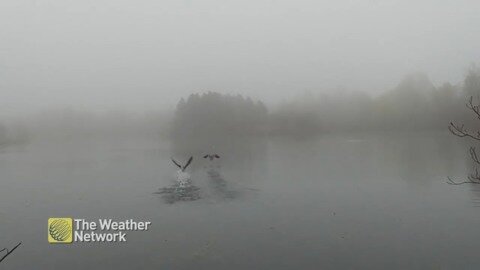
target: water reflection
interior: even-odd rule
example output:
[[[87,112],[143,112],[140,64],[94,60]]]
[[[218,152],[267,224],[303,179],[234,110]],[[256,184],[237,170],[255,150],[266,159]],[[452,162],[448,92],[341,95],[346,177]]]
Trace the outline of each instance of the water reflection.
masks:
[[[476,207],[480,207],[480,185],[478,184],[466,184],[464,185],[469,185],[469,189],[471,193],[471,203]]]
[[[237,197],[238,197],[238,190],[234,190],[232,187],[232,184],[227,182],[224,178],[219,172],[218,169],[210,168],[207,172],[209,186],[213,191],[214,195],[223,199],[233,199]]]
[[[72,269],[96,268],[101,262],[113,269],[150,268],[181,269],[287,269],[350,269],[360,265],[370,269],[431,269],[433,261],[447,269],[471,269],[480,262],[476,254],[480,241],[476,228],[480,225],[477,208],[469,207],[470,199],[478,200],[479,186],[450,186],[444,183],[446,175],[457,176],[465,172],[466,148],[438,135],[408,139],[391,136],[349,134],[345,136],[335,135],[309,140],[264,140],[260,138],[240,138],[230,137],[190,141],[176,140],[163,142],[138,140],[127,143],[114,142],[107,147],[107,143],[32,145],[21,152],[0,153],[0,176],[4,179],[0,194],[0,235],[5,237],[4,242],[14,242],[28,234],[30,244],[21,250],[30,260],[10,260],[12,269],[53,269],[60,264],[65,265],[77,258],[82,258]],[[151,220],[155,226],[146,234],[132,234],[127,245],[74,245],[68,249],[46,246],[43,226],[30,226],[43,223],[52,215],[94,218],[119,217]],[[201,200],[167,205],[151,194],[160,187],[167,187],[174,182],[176,168],[169,157],[185,160],[194,155],[192,166],[187,169],[194,184],[200,188]],[[212,161],[203,158],[203,153],[218,153],[221,158]],[[245,187],[259,187],[259,192],[247,191]],[[57,251],[58,257],[46,256]],[[319,258],[318,251],[326,255]]]
[[[391,168],[395,168],[395,176],[397,176],[410,185],[421,187],[426,187],[437,181],[445,181],[446,177],[450,175],[455,174],[458,170],[458,143],[456,143],[454,138],[447,133],[443,134],[429,133],[411,133],[405,134],[396,134],[378,138],[381,146],[380,153],[376,156],[384,160],[383,165]]]

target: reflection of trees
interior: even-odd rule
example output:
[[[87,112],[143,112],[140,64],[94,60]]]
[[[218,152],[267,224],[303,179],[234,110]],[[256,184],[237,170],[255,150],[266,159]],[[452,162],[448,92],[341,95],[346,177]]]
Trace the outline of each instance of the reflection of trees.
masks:
[[[267,111],[265,106],[260,102],[255,102],[250,99],[239,96],[222,95],[217,93],[208,93],[203,95],[193,94],[186,100],[181,100],[178,104],[173,123],[172,137],[174,154],[180,156],[194,156],[193,168],[197,168],[204,164],[209,164],[209,160],[201,158],[204,154],[219,154],[223,172],[239,180],[252,179],[257,178],[256,172],[265,168],[256,168],[265,164],[266,141],[265,137],[266,131]]]
[[[418,185],[424,185],[430,181],[432,170],[438,169],[437,167],[430,163],[432,160],[427,153],[431,153],[432,151],[430,143],[429,138],[416,138],[413,134],[409,134],[406,136],[400,136],[389,141],[387,145],[386,154],[391,156],[394,164],[397,164],[396,168],[398,169],[397,175],[401,177],[404,181]]]
[[[15,144],[22,144],[27,142],[29,138],[29,135],[26,129],[22,126],[8,126],[8,128],[2,124],[0,122],[0,147],[7,146]]]
[[[6,127],[0,124],[0,145],[6,144],[8,140],[7,131]]]
[[[480,206],[480,185],[472,185],[470,186],[471,198],[471,202],[476,206]]]
[[[432,133],[408,133],[404,134],[398,134],[387,138],[383,138],[383,145],[380,156],[389,164],[398,171],[395,174],[405,181],[415,185],[427,185],[430,181],[435,181],[451,173],[457,169],[456,167],[458,158],[454,141],[452,138],[444,134]]]

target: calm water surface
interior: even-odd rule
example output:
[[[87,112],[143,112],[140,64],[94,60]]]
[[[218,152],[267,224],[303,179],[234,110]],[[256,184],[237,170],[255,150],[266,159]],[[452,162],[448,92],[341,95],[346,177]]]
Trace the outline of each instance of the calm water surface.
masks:
[[[446,176],[464,177],[468,162],[465,158],[467,147],[448,134],[403,134],[326,136],[315,140],[298,140],[276,139],[248,143],[247,147],[221,154],[223,159],[213,164],[197,157],[191,172],[193,181],[202,188],[202,200],[167,205],[154,191],[172,183],[175,167],[170,163],[171,143],[144,139],[49,142],[33,142],[29,145],[4,148],[0,151],[0,248],[13,246],[21,240],[23,245],[2,263],[1,269],[391,269],[480,269],[480,186],[450,186],[445,183]],[[128,233],[128,242],[113,244],[100,243],[63,245],[47,244],[47,219],[52,216],[70,216],[89,219],[105,218],[147,220],[153,222],[149,232]],[[216,170],[238,196],[232,199],[225,199],[209,185],[208,170]]]

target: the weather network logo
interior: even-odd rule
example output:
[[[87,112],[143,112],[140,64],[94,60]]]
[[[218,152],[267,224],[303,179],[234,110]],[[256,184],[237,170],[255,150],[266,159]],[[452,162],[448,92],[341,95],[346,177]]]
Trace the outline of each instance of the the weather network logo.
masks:
[[[151,224],[151,221],[136,221],[132,219],[117,221],[110,218],[103,218],[96,220],[90,220],[74,218],[48,218],[48,242],[54,244],[60,243],[67,244],[80,242],[81,243],[107,242],[112,243],[127,242],[127,235],[129,232],[144,231],[148,231]]]
[[[48,218],[48,243],[72,243],[73,239],[73,218]]]

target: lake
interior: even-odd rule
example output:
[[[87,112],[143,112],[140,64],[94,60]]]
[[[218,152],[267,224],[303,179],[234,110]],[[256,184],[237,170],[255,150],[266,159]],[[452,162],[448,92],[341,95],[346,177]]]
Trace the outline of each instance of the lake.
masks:
[[[21,241],[22,245],[1,264],[2,269],[293,269],[478,269],[480,265],[480,185],[446,185],[446,176],[462,179],[469,169],[468,145],[448,133],[426,133],[401,133],[328,135],[314,139],[250,139],[245,143],[221,150],[220,159],[211,162],[202,158],[200,152],[195,152],[191,169],[192,181],[202,189],[202,199],[190,202],[166,203],[155,191],[172,183],[176,168],[170,160],[171,155],[183,161],[189,157],[176,155],[171,142],[145,138],[68,140],[62,141],[33,141],[27,145],[2,148],[0,152],[0,248],[10,248]],[[47,242],[47,218],[63,216],[93,220],[100,218],[131,219],[153,222],[148,232],[129,232],[127,243],[79,243],[54,245]],[[224,197],[211,182],[210,170],[222,177],[236,196]]]

